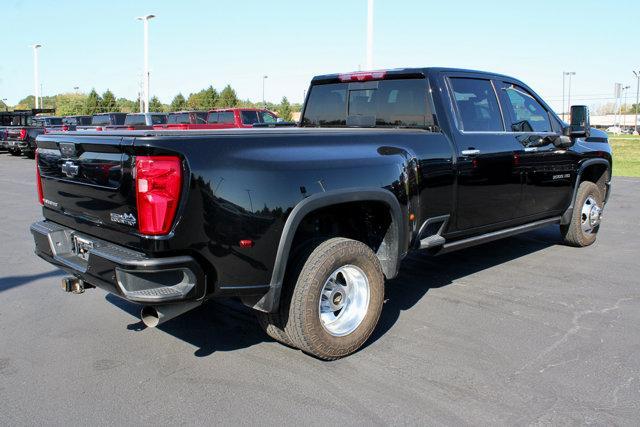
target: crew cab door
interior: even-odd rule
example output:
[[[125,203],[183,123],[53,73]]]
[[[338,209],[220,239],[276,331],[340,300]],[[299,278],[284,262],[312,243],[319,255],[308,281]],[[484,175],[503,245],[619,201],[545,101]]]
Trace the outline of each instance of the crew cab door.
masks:
[[[518,162],[524,174],[523,196],[518,215],[523,217],[542,216],[551,216],[567,208],[569,204],[575,179],[577,160],[573,151],[555,147],[553,140],[561,134],[562,126],[542,101],[529,89],[516,82],[504,80],[496,83],[503,108],[506,128],[516,143],[520,145],[523,152],[519,157]]]
[[[452,132],[457,151],[457,192],[456,227],[458,231],[473,232],[478,229],[511,220],[516,216],[521,196],[521,172],[515,161],[522,148],[505,130],[500,106],[494,83],[489,77],[482,75],[476,76],[470,73],[450,74],[446,78],[456,123]]]

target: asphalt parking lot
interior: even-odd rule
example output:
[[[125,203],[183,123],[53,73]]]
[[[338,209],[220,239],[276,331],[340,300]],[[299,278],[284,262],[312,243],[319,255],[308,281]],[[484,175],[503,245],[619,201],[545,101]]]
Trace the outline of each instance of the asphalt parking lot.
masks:
[[[640,228],[638,224],[640,179],[614,178],[613,191],[597,244],[581,250],[559,245],[560,237],[556,226],[436,258],[415,254],[405,261],[400,276],[388,284],[388,297],[379,327],[367,346],[351,357],[334,362],[322,362],[271,341],[260,331],[250,311],[232,302],[211,302],[156,329],[144,329],[137,316],[138,307],[94,289],[82,295],[65,294],[58,288],[62,273],[33,255],[29,224],[41,216],[35,190],[33,161],[0,153],[0,204],[2,212],[0,258],[0,425],[156,424],[272,424],[280,422],[314,424],[597,424],[638,425],[640,419]]]

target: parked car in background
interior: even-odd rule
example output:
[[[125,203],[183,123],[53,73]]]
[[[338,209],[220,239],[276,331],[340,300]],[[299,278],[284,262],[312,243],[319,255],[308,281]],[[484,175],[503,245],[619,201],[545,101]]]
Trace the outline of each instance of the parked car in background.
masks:
[[[77,126],[91,126],[92,116],[90,115],[76,115],[74,116],[67,116],[63,117],[63,123],[67,125],[69,130],[76,130]]]
[[[119,129],[130,130],[152,130],[154,125],[163,125],[167,123],[167,113],[161,113],[153,112],[151,113],[131,113],[127,114],[123,125],[107,126],[106,129],[111,130]]]
[[[374,331],[385,302],[385,280],[396,277],[403,259],[412,250],[438,255],[555,224],[566,244],[583,248],[595,242],[610,189],[612,158],[607,133],[591,128],[587,106],[571,106],[571,125],[565,124],[535,92],[519,80],[499,74],[444,68],[416,68],[317,76],[311,83],[299,128],[225,129],[207,132],[111,132],[98,139],[75,131],[38,137],[37,186],[44,219],[31,225],[37,255],[72,275],[63,282],[65,291],[81,293],[92,284],[142,306],[141,317],[146,326],[154,326],[197,307],[209,298],[236,297],[255,310],[261,325],[272,338],[322,359],[335,359],[358,351]]]
[[[91,121],[90,125],[77,126],[76,130],[81,131],[93,130],[94,131],[103,131],[106,127],[110,126],[114,126],[123,125],[126,119],[127,113],[111,112],[109,113],[102,113],[93,115]]]
[[[167,117],[167,121],[165,124],[153,125],[154,129],[171,129],[176,130],[199,129],[206,128],[207,120],[208,112],[204,111],[179,111],[169,113]]]
[[[277,123],[278,119],[276,115],[270,111],[265,109],[241,108],[229,108],[225,109],[218,109],[210,111],[207,118],[207,124],[216,126],[212,128],[250,128],[257,124],[268,124]]]
[[[39,123],[44,127],[45,133],[57,131],[66,131],[69,129],[67,125],[64,124],[62,117],[50,116],[38,116],[34,118],[34,122]]]
[[[48,125],[51,129],[59,127],[57,118],[41,115],[56,112],[52,109],[33,109],[29,110],[15,110],[11,112],[3,112],[0,116],[6,125],[1,133],[2,139],[2,147],[8,150],[10,154],[17,156],[22,154],[32,158],[35,152],[35,142],[38,135],[45,133],[45,125]]]

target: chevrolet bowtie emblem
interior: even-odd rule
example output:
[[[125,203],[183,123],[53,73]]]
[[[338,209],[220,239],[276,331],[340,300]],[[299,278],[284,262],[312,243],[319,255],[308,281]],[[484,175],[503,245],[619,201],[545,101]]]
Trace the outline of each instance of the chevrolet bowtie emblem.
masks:
[[[75,164],[71,161],[67,161],[62,164],[61,170],[67,177],[72,178],[78,175],[79,170],[79,166]]]

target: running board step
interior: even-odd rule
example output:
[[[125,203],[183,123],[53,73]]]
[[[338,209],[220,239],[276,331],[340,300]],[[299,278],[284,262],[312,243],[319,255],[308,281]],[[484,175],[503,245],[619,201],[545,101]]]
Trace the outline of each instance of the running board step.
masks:
[[[438,255],[473,246],[526,232],[553,224],[559,224],[562,217],[558,216],[529,223],[518,226],[492,232],[481,235],[447,243],[443,245],[441,250],[437,253]]]
[[[420,249],[426,249],[440,247],[444,245],[445,243],[445,238],[439,235],[433,235],[428,237],[421,240],[420,241]]]

